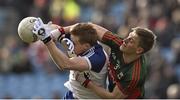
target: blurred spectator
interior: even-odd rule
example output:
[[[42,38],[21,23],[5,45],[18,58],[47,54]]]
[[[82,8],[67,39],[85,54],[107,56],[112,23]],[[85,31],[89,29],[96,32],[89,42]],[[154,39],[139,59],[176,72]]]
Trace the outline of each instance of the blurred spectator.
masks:
[[[49,0],[32,0],[34,1],[32,6],[31,7],[29,11],[30,12],[29,16],[41,17],[46,23],[50,20],[50,16],[48,12],[49,7],[48,9],[49,5]]]
[[[80,9],[79,5],[74,1],[76,0],[66,0],[66,3],[64,5],[63,15],[61,16],[63,16],[63,20],[64,20],[66,25],[72,24],[78,21],[80,16]]]
[[[45,46],[44,47],[41,41],[38,41],[38,42],[31,44],[28,49],[28,58],[32,65],[33,65],[33,70],[34,68],[35,73],[43,73],[45,72],[47,74],[52,74],[58,72],[59,72],[59,70],[54,63],[50,58],[49,54]]]
[[[56,24],[62,24],[63,22],[62,21],[62,17],[63,9],[65,4],[65,0],[52,0],[50,4],[49,12],[51,17],[52,22]]]
[[[171,44],[172,51],[174,56],[174,57],[173,61],[175,62],[171,62],[175,65],[180,65],[180,44],[179,46],[180,42],[180,38],[174,38]]]
[[[167,98],[170,99],[176,99],[180,98],[180,88],[179,84],[173,84],[169,85],[169,86],[166,93],[167,93]]]
[[[27,57],[27,56],[26,52],[28,51],[26,51],[22,49],[22,50],[16,53],[15,57],[12,58],[17,60],[16,61],[16,63],[15,61],[12,67],[14,68],[12,68],[12,72],[18,73],[22,73],[31,72],[33,71],[32,66],[32,65]]]
[[[11,71],[12,69],[12,59],[10,59],[10,52],[6,47],[2,47],[4,48],[1,48],[1,58],[0,63],[1,61],[0,66],[0,72],[2,73],[6,73]]]

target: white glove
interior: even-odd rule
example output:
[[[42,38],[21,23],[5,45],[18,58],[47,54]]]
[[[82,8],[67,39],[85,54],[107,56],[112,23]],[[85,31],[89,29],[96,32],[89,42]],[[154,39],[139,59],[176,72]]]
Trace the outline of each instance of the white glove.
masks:
[[[86,88],[88,84],[91,80],[90,79],[90,74],[87,72],[83,72],[83,73],[76,71],[74,72],[74,76],[76,80],[77,81],[83,86]]]
[[[37,18],[37,20],[35,22],[34,28],[32,32],[36,34],[38,38],[44,42],[45,43],[49,42],[51,39],[50,34],[51,36],[50,32],[51,30],[49,26],[51,23],[45,24],[43,22],[40,18]]]

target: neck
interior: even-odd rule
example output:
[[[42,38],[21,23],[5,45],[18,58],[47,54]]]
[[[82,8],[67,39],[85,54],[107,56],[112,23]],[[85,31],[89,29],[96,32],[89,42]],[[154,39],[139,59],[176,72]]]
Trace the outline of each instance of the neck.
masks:
[[[140,57],[140,55],[135,54],[131,54],[123,53],[123,57],[124,61],[126,64],[129,63],[133,62],[134,61]]]
[[[90,50],[88,49],[93,48],[89,46],[85,48],[84,49],[80,54],[77,55],[83,55],[85,54]]]

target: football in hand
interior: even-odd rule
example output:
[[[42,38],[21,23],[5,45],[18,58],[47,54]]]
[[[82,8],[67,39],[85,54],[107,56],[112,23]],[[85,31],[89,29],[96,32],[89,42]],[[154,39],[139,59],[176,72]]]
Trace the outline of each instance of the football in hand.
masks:
[[[34,22],[35,22],[37,18],[35,17],[27,17],[23,19],[22,19],[19,24],[18,27],[18,34],[21,39],[22,40],[27,43],[32,43],[38,40],[38,38],[32,31],[34,26]]]

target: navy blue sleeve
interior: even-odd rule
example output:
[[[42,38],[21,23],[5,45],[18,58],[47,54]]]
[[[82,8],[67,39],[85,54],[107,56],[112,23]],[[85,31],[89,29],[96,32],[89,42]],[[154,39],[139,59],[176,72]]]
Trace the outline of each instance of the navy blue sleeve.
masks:
[[[89,57],[89,60],[91,64],[91,70],[98,73],[101,71],[104,66],[106,62],[106,56],[102,49],[97,51],[96,51],[93,55]]]

